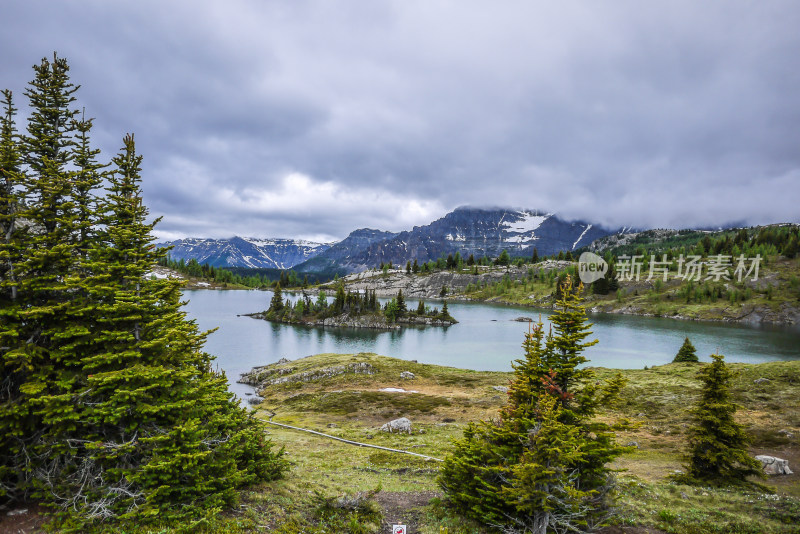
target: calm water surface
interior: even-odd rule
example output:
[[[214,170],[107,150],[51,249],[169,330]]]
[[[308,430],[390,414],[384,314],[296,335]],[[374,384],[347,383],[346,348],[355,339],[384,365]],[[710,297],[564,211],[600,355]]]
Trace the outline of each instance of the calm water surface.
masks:
[[[189,302],[184,308],[203,330],[219,327],[208,339],[206,350],[217,357],[216,364],[226,372],[232,391],[241,397],[253,389],[235,382],[240,374],[255,366],[271,363],[283,357],[294,359],[314,354],[330,352],[346,353],[369,352],[426,363],[481,370],[510,371],[510,362],[522,355],[521,345],[529,324],[512,321],[519,316],[538,318],[540,312],[547,328],[548,311],[473,303],[448,302],[449,311],[460,323],[447,328],[405,329],[398,331],[375,331],[364,329],[311,328],[277,324],[236,315],[261,311],[268,308],[272,293],[263,291],[234,291],[190,290],[183,294]],[[591,314],[593,336],[600,342],[586,351],[592,365],[619,368],[639,368],[671,362],[685,336],[689,336],[702,360],[710,362],[709,354],[717,351],[726,356],[726,361],[755,363],[767,361],[800,359],[800,327],[767,327],[602,314]],[[408,307],[413,310],[418,302],[408,298]],[[427,301],[432,306],[441,306],[437,301]]]

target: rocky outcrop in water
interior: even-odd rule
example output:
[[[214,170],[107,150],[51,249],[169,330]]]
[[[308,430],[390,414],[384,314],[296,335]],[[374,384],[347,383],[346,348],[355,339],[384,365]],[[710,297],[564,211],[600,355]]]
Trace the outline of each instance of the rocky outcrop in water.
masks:
[[[250,317],[286,324],[291,324],[304,326],[319,327],[364,328],[382,330],[397,330],[405,326],[436,326],[443,327],[450,326],[458,322],[452,318],[448,319],[441,316],[422,316],[410,315],[397,318],[395,322],[389,322],[384,314],[363,314],[357,315],[343,314],[326,318],[305,317],[301,319],[286,320],[275,318],[268,318],[265,313],[245,314]]]

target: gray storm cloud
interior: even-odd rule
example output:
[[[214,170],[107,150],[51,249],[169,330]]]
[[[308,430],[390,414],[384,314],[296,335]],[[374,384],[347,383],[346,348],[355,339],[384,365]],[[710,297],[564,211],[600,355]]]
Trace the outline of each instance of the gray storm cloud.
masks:
[[[335,239],[360,226],[400,230],[435,219],[458,205],[509,205],[543,209],[610,225],[679,226],[798,221],[796,199],[800,197],[800,73],[800,7],[794,2],[506,2],[502,3],[427,1],[365,2],[94,2],[15,2],[4,8],[0,86],[14,90],[23,109],[22,89],[32,76],[31,65],[55,50],[70,61],[74,81],[82,85],[78,102],[96,119],[94,138],[109,160],[125,132],[134,131],[144,160],[145,199],[153,214],[165,216],[158,230],[165,237],[247,235]]]

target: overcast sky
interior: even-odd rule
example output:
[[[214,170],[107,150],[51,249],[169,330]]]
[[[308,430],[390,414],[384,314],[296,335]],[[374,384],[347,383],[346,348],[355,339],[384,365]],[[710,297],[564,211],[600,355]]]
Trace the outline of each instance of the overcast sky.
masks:
[[[134,132],[143,161],[143,194],[152,214],[165,217],[156,230],[161,238],[252,236],[338,240],[360,226],[396,231],[431,222],[459,205],[510,206],[539,209],[610,226],[675,227],[719,225],[739,220],[751,224],[800,220],[800,8],[797,1],[501,1],[375,0],[207,1],[10,0],[3,3],[0,39],[0,88],[12,89],[24,109],[23,89],[33,76],[32,65],[55,51],[69,61],[81,106],[95,119],[94,139],[107,161],[119,149],[124,133]]]

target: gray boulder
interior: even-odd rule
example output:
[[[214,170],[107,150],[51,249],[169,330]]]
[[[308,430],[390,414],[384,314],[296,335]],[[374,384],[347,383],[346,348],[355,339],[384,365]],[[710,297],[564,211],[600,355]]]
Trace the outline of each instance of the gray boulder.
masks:
[[[764,469],[764,473],[768,475],[789,475],[794,473],[789,469],[788,460],[781,459],[776,457],[764,455],[759,455],[754,457],[761,462]]]
[[[492,386],[492,389],[503,393],[507,393],[508,391],[508,387],[506,386]]]
[[[770,381],[770,379],[762,377],[754,380],[754,384],[758,384],[769,383]]]
[[[391,433],[397,432],[398,433],[407,432],[405,433],[411,434],[411,428],[412,424],[410,420],[404,417],[390,421],[381,427],[381,430]]]
[[[409,371],[404,371],[400,373],[400,377],[403,379],[407,379],[411,380],[416,378],[415,374]]]

